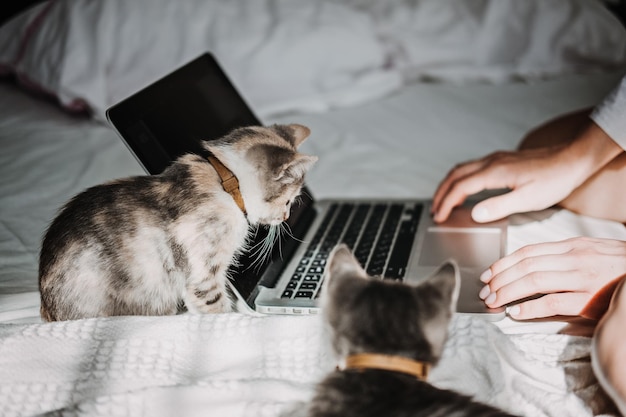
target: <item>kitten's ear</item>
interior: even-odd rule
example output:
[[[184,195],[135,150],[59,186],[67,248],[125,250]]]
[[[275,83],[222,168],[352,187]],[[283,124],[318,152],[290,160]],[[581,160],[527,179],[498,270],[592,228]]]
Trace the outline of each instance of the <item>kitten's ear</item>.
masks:
[[[425,292],[432,294],[428,300],[430,307],[427,309],[433,313],[422,317],[421,324],[424,335],[431,345],[431,353],[435,359],[441,356],[447,335],[448,325],[456,310],[457,303],[460,289],[460,276],[457,264],[453,261],[446,261],[429,277],[414,288],[419,297],[420,292],[426,287],[429,287],[429,291]],[[432,296],[437,293],[440,296]]]
[[[338,283],[343,282],[347,279],[367,279],[368,275],[354,256],[346,244],[339,244],[334,248],[329,256],[325,270],[325,274],[323,286],[324,295],[323,300],[326,304],[330,287],[336,287]]]
[[[346,244],[339,244],[334,248],[329,257],[326,269],[327,273],[327,279],[330,277],[346,275],[351,275],[366,278],[367,274]]]
[[[292,130],[294,139],[294,145],[296,148],[307,139],[310,134],[310,129],[304,125],[296,124],[290,124],[289,127]]]
[[[452,315],[456,310],[460,289],[460,275],[458,266],[455,261],[449,260],[440,265],[439,267],[435,272],[419,285],[430,285],[440,292],[442,302],[449,310]]]
[[[296,154],[292,160],[282,165],[274,179],[281,182],[281,183],[288,184],[301,180],[305,174],[318,159],[318,157],[309,155],[300,154]]]

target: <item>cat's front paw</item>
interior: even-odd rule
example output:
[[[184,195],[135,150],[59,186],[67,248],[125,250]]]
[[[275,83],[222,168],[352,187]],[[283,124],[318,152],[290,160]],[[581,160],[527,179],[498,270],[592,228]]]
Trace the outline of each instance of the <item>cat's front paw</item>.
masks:
[[[188,311],[192,313],[201,313],[210,314],[223,313],[232,311],[231,303],[226,291],[220,291],[214,290],[212,291],[194,291],[194,292],[186,303]]]

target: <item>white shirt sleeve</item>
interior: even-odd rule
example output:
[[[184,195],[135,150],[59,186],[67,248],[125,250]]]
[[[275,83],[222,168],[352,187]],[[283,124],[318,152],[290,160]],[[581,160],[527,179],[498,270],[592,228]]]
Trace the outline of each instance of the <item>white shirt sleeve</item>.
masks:
[[[590,117],[601,128],[619,145],[626,150],[626,77],[624,77],[619,85],[595,108]]]

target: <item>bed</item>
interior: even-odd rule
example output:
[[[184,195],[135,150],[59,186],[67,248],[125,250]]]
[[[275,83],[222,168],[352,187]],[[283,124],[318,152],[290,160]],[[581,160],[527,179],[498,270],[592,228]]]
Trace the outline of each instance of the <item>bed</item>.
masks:
[[[319,316],[265,316],[241,312],[213,315],[182,314],[170,317],[113,317],[43,324],[40,318],[37,279],[38,253],[42,235],[60,206],[83,188],[115,178],[144,173],[104,118],[105,108],[203,52],[213,52],[264,123],[303,123],[313,131],[303,150],[321,158],[306,180],[315,197],[429,197],[452,165],[501,149],[513,149],[528,130],[559,114],[596,105],[626,71],[626,29],[600,2],[584,0],[385,1],[264,1],[70,0],[41,2],[0,26],[0,209],[0,415],[170,416],[177,415],[271,416],[296,414],[311,395],[315,383],[334,367]],[[523,416],[617,416],[617,411],[596,381],[590,366],[590,339],[595,323],[584,319],[558,318],[522,323],[506,318],[496,323],[461,315],[454,318],[444,353],[430,381]],[[510,216],[508,252],[528,244],[583,235],[626,239],[623,224],[576,215],[563,209]]]

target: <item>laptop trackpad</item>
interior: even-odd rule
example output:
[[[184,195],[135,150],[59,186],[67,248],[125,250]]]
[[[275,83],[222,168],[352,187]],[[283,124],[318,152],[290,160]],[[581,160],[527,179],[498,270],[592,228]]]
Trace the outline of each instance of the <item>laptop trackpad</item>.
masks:
[[[426,232],[418,265],[425,266],[436,266],[450,258],[454,258],[460,267],[479,267],[486,268],[501,257],[502,236],[500,228],[479,228],[457,229],[432,227]]]

